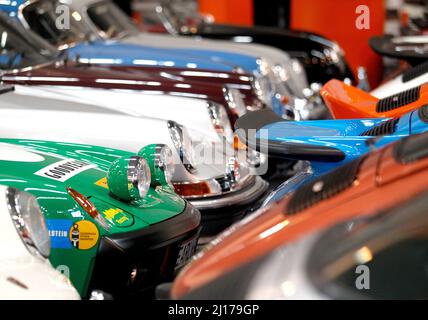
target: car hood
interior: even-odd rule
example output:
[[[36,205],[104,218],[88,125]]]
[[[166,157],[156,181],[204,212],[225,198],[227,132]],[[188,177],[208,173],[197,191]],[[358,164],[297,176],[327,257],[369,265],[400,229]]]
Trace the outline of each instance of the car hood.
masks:
[[[165,120],[142,116],[131,115],[125,110],[100,106],[96,99],[101,93],[96,94],[93,90],[85,104],[84,97],[67,93],[53,87],[29,86],[23,86],[17,85],[14,92],[5,93],[0,96],[0,111],[2,122],[0,129],[0,136],[6,138],[27,138],[54,141],[59,140],[70,143],[78,143],[95,145],[137,153],[143,146],[156,143],[168,145],[173,150],[176,166],[175,181],[185,181],[204,180],[224,175],[226,163],[202,163],[197,166],[198,172],[191,174],[180,164],[179,157],[168,130],[168,124]],[[190,129],[189,132],[192,138],[203,137],[205,142],[195,142],[195,146],[212,145],[216,152],[221,153],[222,145],[211,140],[204,133]],[[85,90],[81,88],[75,88],[76,94]]]
[[[340,50],[337,44],[319,35],[312,33],[301,31],[296,31],[277,28],[260,26],[248,27],[213,23],[215,24],[208,24],[204,23],[199,26],[195,34],[201,34],[214,35],[218,34],[222,35],[239,36],[264,36],[268,39],[277,39],[283,41],[284,50],[288,48],[293,51],[309,51],[312,49],[318,49],[321,47]]]
[[[177,195],[171,194],[153,189],[149,190],[150,200],[146,202],[131,204],[120,201],[111,197],[108,190],[99,182],[106,178],[108,169],[113,161],[123,156],[130,156],[134,154],[128,152],[87,145],[72,144],[30,140],[0,139],[0,156],[1,168],[7,168],[0,176],[8,181],[8,185],[31,193],[36,196],[47,219],[58,219],[93,220],[68,194],[66,188],[71,187],[90,199],[108,222],[111,234],[135,230],[169,219],[179,214],[184,210],[185,204]],[[105,212],[112,208],[116,210],[122,210],[129,222],[121,224],[114,220],[108,220]],[[63,169],[67,166],[74,166],[73,169]]]
[[[183,97],[167,96],[159,94],[150,94],[144,93],[134,90],[108,90],[96,88],[87,88],[79,86],[34,86],[28,87],[20,86],[15,90],[28,96],[40,94],[41,97],[68,101],[78,103],[89,104],[99,106],[103,112],[117,111],[130,117],[141,118],[150,118],[167,121],[172,120],[184,125],[189,129],[194,130],[194,140],[197,141],[209,140],[215,142],[221,141],[219,136],[215,130],[208,112],[207,101]],[[74,107],[78,109],[84,109],[77,106]],[[58,105],[58,109],[62,108]]]
[[[7,72],[1,79],[6,83],[33,85],[50,85],[71,86],[90,87],[108,89],[137,90],[148,94],[152,93],[158,95],[160,90],[164,95],[168,95],[202,99],[209,99],[224,103],[223,88],[222,84],[208,84],[201,82],[191,81],[177,78],[169,79],[167,75],[161,76],[162,72],[145,72],[144,69],[137,72],[132,73],[125,71],[104,68],[70,62],[63,64],[53,64],[20,71]]]
[[[198,56],[211,58],[217,61],[226,62],[230,62],[250,73],[260,73],[260,58],[267,62],[271,68],[278,65],[282,66],[289,76],[288,82],[296,93],[301,93],[303,89],[308,87],[308,84],[305,72],[297,72],[293,67],[293,62],[287,53],[275,48],[258,44],[242,44],[225,41],[215,40],[207,40],[196,38],[178,37],[170,35],[160,35],[140,32],[121,39],[122,42],[136,45],[155,46],[158,48],[174,48],[174,51],[178,51],[184,53],[190,53]]]
[[[100,64],[131,65],[148,66],[177,67],[183,68],[202,69],[210,69],[222,71],[234,71],[235,65],[212,61],[202,58],[175,51],[145,47],[113,41],[98,41],[90,43],[81,43],[67,50],[71,58],[76,58],[78,55],[83,63]]]

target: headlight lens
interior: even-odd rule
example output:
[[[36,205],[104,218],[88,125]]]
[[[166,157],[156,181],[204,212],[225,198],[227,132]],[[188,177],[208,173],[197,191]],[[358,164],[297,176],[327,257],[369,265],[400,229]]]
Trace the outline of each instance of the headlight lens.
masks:
[[[245,103],[240,91],[236,89],[230,88],[225,88],[224,90],[226,99],[230,108],[234,111],[237,116],[242,116],[247,113],[247,109]]]
[[[170,136],[178,154],[183,165],[190,173],[194,173],[196,170],[194,155],[193,144],[189,134],[188,133],[187,129],[177,123],[173,121],[168,121],[168,127]]]
[[[50,239],[44,216],[36,198],[32,195],[26,192],[23,192],[14,188],[8,188],[6,192],[6,197],[10,214],[16,228],[27,248],[32,254],[46,258],[48,258],[50,254]]]
[[[171,149],[167,145],[159,144],[155,144],[144,147],[138,154],[138,155],[145,158],[148,162],[152,173],[151,182],[153,186],[164,185],[168,185],[173,188],[172,181],[175,171],[175,167],[174,160]]]
[[[221,105],[209,101],[208,106],[208,110],[213,126],[216,131],[221,137],[225,137],[229,141],[233,141],[233,132],[232,128],[226,109]]]
[[[151,174],[149,166],[147,162],[144,158],[137,156],[131,157],[123,157],[113,162],[108,172],[107,179],[110,192],[117,197],[125,201],[131,201],[144,198],[150,188],[151,180]]]

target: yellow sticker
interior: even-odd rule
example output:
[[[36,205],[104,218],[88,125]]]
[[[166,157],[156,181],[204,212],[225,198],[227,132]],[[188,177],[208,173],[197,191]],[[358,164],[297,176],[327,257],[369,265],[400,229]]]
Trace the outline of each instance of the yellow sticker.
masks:
[[[107,178],[105,177],[95,183],[95,185],[102,187],[102,188],[109,189],[108,186],[107,182]]]
[[[75,223],[71,228],[69,234],[69,238],[73,247],[82,250],[88,250],[92,248],[97,244],[99,237],[99,232],[97,226],[93,223],[87,220],[83,220]]]

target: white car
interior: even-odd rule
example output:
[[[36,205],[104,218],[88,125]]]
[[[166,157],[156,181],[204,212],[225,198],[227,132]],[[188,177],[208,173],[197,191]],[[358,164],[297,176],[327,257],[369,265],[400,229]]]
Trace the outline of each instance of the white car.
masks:
[[[151,144],[166,144],[173,150],[175,171],[172,181],[177,192],[188,200],[199,210],[219,210],[209,213],[211,217],[229,212],[231,217],[249,207],[263,196],[268,186],[267,182],[252,173],[245,160],[236,157],[229,144],[213,140],[203,134],[172,121],[141,116],[131,116],[126,112],[92,104],[75,103],[66,96],[59,94],[54,98],[49,94],[47,99],[42,87],[15,86],[15,92],[4,90],[0,98],[0,137],[5,138],[32,139],[87,144],[136,152],[143,146]],[[202,137],[201,141],[194,142],[190,136]]]
[[[45,242],[44,245],[50,248],[49,236],[41,210],[38,206],[21,203],[21,210],[27,210],[26,214],[16,212],[16,204],[11,197],[21,195],[21,201],[30,200],[32,196],[24,192],[14,189],[1,185],[0,191],[0,300],[80,300],[79,295],[66,276],[55,270],[47,259],[42,257],[32,245],[36,241]],[[4,154],[0,146],[0,158],[5,157],[10,158],[14,156],[8,152]],[[30,232],[24,233],[24,225]],[[26,217],[21,219],[21,214]],[[38,202],[34,200],[33,204]]]

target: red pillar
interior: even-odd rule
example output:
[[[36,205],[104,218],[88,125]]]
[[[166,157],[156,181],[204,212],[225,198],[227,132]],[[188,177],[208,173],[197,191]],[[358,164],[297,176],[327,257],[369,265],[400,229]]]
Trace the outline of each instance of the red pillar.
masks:
[[[385,9],[383,0],[291,0],[291,29],[310,31],[320,34],[330,39],[337,41],[341,47],[345,50],[347,59],[355,73],[358,66],[362,66],[366,67],[372,87],[376,86],[382,80],[382,63],[381,58],[372,51],[368,44],[368,40],[373,36],[383,34],[384,29]],[[370,11],[370,29],[366,30],[361,30],[356,27],[356,19],[360,16],[356,12],[357,6],[364,5],[368,7]]]
[[[253,25],[253,0],[198,0],[201,13],[209,14],[213,15],[217,23],[233,24],[250,26]]]

